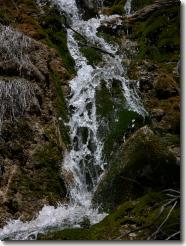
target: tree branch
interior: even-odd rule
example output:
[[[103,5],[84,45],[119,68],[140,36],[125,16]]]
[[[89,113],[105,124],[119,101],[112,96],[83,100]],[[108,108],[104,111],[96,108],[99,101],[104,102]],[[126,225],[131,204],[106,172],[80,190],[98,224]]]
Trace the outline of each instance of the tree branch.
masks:
[[[164,224],[166,223],[170,216],[173,210],[177,204],[177,201],[175,201],[174,205],[173,205],[169,211],[169,212],[165,219],[160,225],[156,231],[149,237],[146,239],[149,240],[153,238],[154,240],[156,237],[156,236]]]

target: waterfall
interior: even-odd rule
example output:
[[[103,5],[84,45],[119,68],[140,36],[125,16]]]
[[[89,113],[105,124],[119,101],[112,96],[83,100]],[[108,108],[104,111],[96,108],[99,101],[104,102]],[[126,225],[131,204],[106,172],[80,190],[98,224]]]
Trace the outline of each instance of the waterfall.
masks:
[[[130,81],[127,77],[125,68],[122,63],[123,57],[118,54],[118,46],[106,42],[102,37],[98,37],[97,30],[104,21],[112,21],[116,16],[101,16],[84,21],[81,17],[75,0],[53,0],[52,2],[58,6],[61,11],[65,12],[71,24],[72,28],[67,30],[67,39],[69,51],[75,62],[77,74],[75,78],[70,81],[71,94],[69,101],[69,106],[72,110],[70,119],[68,123],[70,131],[70,135],[72,146],[71,150],[67,153],[62,164],[61,171],[66,180],[66,184],[69,192],[70,200],[70,204],[59,204],[56,209],[52,206],[44,206],[36,218],[28,222],[23,222],[19,220],[11,220],[4,228],[0,230],[0,239],[6,238],[23,240],[36,238],[38,233],[41,233],[53,228],[58,228],[79,227],[82,220],[86,217],[90,220],[91,224],[99,223],[106,215],[105,213],[99,213],[98,208],[94,209],[91,202],[93,195],[102,176],[106,165],[102,154],[103,144],[98,135],[98,127],[99,123],[96,116],[96,89],[100,86],[102,81],[105,81],[108,89],[112,87],[112,80],[120,81],[121,87],[126,103],[126,107],[144,116],[146,112],[141,103],[135,89],[130,88]],[[77,32],[86,38],[89,43],[97,47],[103,51],[102,58],[103,62],[94,67],[90,65],[81,52],[75,33]]]
[[[126,15],[129,16],[131,15],[131,6],[132,0],[127,0],[125,5],[124,8]]]

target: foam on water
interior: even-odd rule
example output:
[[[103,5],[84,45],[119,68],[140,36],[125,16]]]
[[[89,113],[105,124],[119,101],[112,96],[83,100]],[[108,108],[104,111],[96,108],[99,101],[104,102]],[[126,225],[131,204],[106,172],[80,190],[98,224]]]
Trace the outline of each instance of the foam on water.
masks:
[[[129,16],[131,15],[131,6],[132,0],[127,0],[125,5],[124,8],[126,15]]]
[[[70,203],[65,205],[60,203],[55,209],[53,206],[44,206],[36,218],[28,222],[22,222],[19,220],[10,220],[5,227],[0,230],[0,238],[3,239],[7,237],[11,239],[35,239],[39,232],[45,232],[49,229],[73,227],[79,227],[82,220],[87,216],[92,224],[97,223],[103,219],[106,215],[105,213],[99,213],[97,209],[93,209],[91,200],[98,184],[104,172],[105,164],[102,153],[103,145],[98,136],[98,123],[96,113],[96,90],[104,80],[108,88],[112,88],[112,81],[115,80],[119,81],[128,109],[136,112],[144,116],[146,112],[136,92],[137,88],[130,88],[130,82],[126,75],[126,69],[122,63],[122,56],[118,54],[118,47],[108,43],[101,37],[97,37],[97,30],[103,21],[111,21],[117,16],[102,16],[85,21],[81,19],[75,0],[53,0],[52,2],[58,5],[61,11],[65,12],[70,22],[73,29],[85,37],[87,41],[105,51],[103,55],[103,62],[96,67],[89,65],[87,59],[81,54],[79,46],[75,36],[75,32],[70,29],[67,30],[67,35],[68,49],[76,64],[77,74],[75,78],[70,81],[71,94],[69,101],[69,107],[71,110],[71,116],[68,124],[70,131],[70,135],[72,146],[71,150],[66,154],[61,169],[62,174],[66,179],[66,185],[69,193]]]

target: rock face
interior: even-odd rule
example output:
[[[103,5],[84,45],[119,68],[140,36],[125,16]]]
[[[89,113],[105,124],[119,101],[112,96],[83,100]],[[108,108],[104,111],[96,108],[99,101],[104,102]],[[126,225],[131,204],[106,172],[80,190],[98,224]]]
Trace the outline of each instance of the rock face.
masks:
[[[179,94],[179,91],[178,86],[175,80],[169,76],[165,74],[162,74],[161,76],[160,74],[154,84],[154,86],[158,99],[166,99]]]
[[[68,118],[66,111],[65,101],[63,97],[63,91],[68,92],[68,83],[67,79],[69,75],[57,50],[24,34],[25,33],[36,38],[37,28],[35,28],[35,33],[32,32],[34,24],[31,28],[29,24],[24,24],[17,24],[18,29],[0,24],[0,38],[1,42],[0,51],[0,109],[1,111],[0,124],[0,225],[3,226],[7,219],[20,217],[23,220],[29,220],[46,204],[54,205],[60,200],[66,199],[66,188],[63,179],[60,175],[60,167],[63,158],[63,154],[67,147],[68,141],[68,133],[64,126],[64,122]],[[20,4],[18,8],[24,11],[28,10],[28,5],[25,9]],[[4,9],[7,1],[3,1]],[[61,117],[60,121],[57,119]]]
[[[88,18],[92,16],[95,16],[97,12],[99,4],[99,0],[78,0],[77,3],[80,8],[84,11],[84,16],[85,18],[89,17]]]
[[[146,126],[137,131],[124,143],[121,157],[111,161],[110,166],[107,173],[100,184],[95,195],[95,201],[101,202],[105,208],[115,208],[124,201],[130,200],[150,191],[168,189],[170,186],[179,187],[179,166],[177,166],[177,162],[175,156],[170,152],[168,150],[156,135]]]

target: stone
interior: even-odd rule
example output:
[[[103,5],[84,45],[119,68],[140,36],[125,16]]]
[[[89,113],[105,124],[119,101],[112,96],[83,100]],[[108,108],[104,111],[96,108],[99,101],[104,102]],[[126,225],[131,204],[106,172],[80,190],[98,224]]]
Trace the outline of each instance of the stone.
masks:
[[[168,148],[161,142],[161,138],[154,134],[152,130],[147,125],[138,130],[126,140],[122,147],[123,151],[120,159],[116,158],[110,161],[108,170],[101,182],[100,182],[94,197],[95,204],[101,204],[104,209],[113,209],[122,202],[132,199],[135,199],[141,195],[149,191],[166,189],[172,187],[179,187],[179,168],[174,154],[168,150]]]
[[[154,87],[156,94],[159,99],[165,99],[179,94],[179,91],[177,83],[170,75],[166,74],[160,74],[157,79],[156,79],[154,83]]]
[[[151,117],[152,119],[156,119],[157,121],[161,121],[162,118],[165,114],[164,110],[159,108],[154,108],[156,109],[152,109],[151,113]]]

